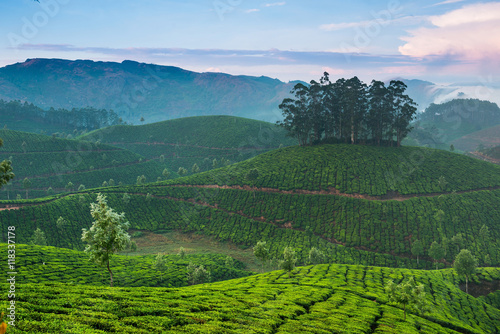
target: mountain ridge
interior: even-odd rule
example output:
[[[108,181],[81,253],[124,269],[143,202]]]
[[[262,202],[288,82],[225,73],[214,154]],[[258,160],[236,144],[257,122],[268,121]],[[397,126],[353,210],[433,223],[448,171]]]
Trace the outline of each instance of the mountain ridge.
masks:
[[[36,58],[0,68],[0,99],[28,101],[44,108],[70,108],[84,106],[116,110],[126,121],[138,122],[140,117],[144,117],[148,123],[184,116],[223,114],[227,115],[250,116],[255,119],[275,120],[279,103],[289,92],[293,84],[266,77],[237,76],[212,72],[198,73],[171,66],[148,64],[127,60],[120,63],[85,60],[43,59]]]

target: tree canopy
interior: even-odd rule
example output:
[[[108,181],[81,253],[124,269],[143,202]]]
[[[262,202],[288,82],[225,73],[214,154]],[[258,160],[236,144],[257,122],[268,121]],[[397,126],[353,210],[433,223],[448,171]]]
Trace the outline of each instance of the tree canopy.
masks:
[[[414,307],[419,311],[423,311],[425,304],[425,295],[424,286],[416,284],[413,277],[410,278],[397,285],[391,279],[388,283],[385,289],[388,296],[390,302],[398,304],[403,305],[404,317],[404,321],[406,321],[406,316],[407,306]]]
[[[99,265],[106,265],[110,275],[110,286],[113,286],[113,275],[109,265],[110,257],[115,253],[126,249],[130,242],[130,236],[127,232],[129,225],[128,221],[125,221],[125,213],[118,214],[111,208],[107,204],[106,196],[100,193],[97,196],[97,203],[91,203],[91,215],[94,220],[92,225],[88,230],[83,228],[82,241],[89,243],[85,248],[85,252],[89,254],[90,259]]]
[[[468,293],[468,283],[469,277],[475,273],[477,265],[477,261],[470,251],[466,249],[462,249],[455,259],[454,264],[454,268],[458,275],[462,275],[466,277],[466,293]]]
[[[259,241],[253,248],[253,250],[255,257],[259,259],[261,261],[262,265],[262,272],[264,269],[264,264],[269,258],[269,250],[266,246],[266,242],[264,241]]]
[[[350,143],[373,143],[379,145],[400,145],[411,129],[410,123],[416,114],[416,104],[409,96],[404,94],[407,87],[402,81],[394,80],[387,87],[383,82],[374,80],[369,87],[356,77],[349,79],[340,79],[335,82],[330,82],[329,75],[326,71],[319,82],[311,81],[309,86],[299,83],[295,85],[291,92],[296,98],[285,98],[279,107],[285,119],[276,123],[289,131],[289,135],[298,139],[300,145],[305,145],[317,143],[324,141],[328,142],[332,141]]]
[[[12,179],[13,179],[15,175],[14,175],[12,166],[11,165],[11,161],[7,160],[3,160],[5,161],[0,162],[0,188],[1,188],[5,185]],[[0,147],[4,146],[3,145],[3,141],[0,137]]]

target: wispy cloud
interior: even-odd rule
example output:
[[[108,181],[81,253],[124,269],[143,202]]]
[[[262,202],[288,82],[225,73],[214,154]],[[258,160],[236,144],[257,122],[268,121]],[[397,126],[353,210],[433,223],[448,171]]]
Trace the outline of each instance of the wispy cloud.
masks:
[[[434,5],[427,6],[427,8],[432,7],[444,5],[450,4],[457,3],[465,1],[466,0],[445,0],[447,1],[443,1],[438,3],[432,4]]]
[[[335,31],[352,28],[363,28],[368,27],[374,24],[378,24],[384,26],[392,24],[398,24],[411,25],[419,23],[428,20],[428,18],[423,16],[402,16],[404,17],[391,18],[387,19],[383,18],[374,18],[373,20],[369,20],[353,22],[334,23],[321,25],[319,28],[325,31]]]
[[[363,27],[369,26],[374,21],[361,21],[357,22],[353,22],[345,23],[347,22],[341,23],[337,23],[325,24],[320,26],[320,29],[326,31],[334,31],[346,29],[350,28]]]
[[[282,6],[286,5],[286,2],[278,2],[276,3],[268,3],[264,4],[264,7]]]
[[[18,47],[18,50],[55,52],[101,54],[130,58],[138,58],[151,57],[156,60],[160,58],[169,59],[176,57],[203,59],[219,59],[221,63],[238,62],[242,62],[256,64],[276,64],[280,63],[293,64],[313,64],[325,66],[332,66],[328,64],[346,64],[346,55],[340,52],[318,51],[290,51],[274,49],[266,50],[242,50],[220,49],[194,49],[172,48],[117,48],[95,47],[80,47],[67,44],[23,44]],[[399,55],[387,56],[383,56],[357,53],[348,56],[350,57],[349,65],[362,64],[377,64],[382,63],[389,64],[405,61],[408,57]]]
[[[253,13],[258,12],[261,10],[259,9],[249,9],[244,12],[249,13]]]
[[[19,50],[28,52],[32,58],[35,54],[42,54],[46,57],[52,55],[59,58],[66,53],[66,58],[102,60],[109,61],[121,61],[126,59],[163,65],[177,66],[192,70],[210,72],[222,72],[226,73],[278,77],[283,80],[294,80],[299,79],[308,81],[316,77],[325,70],[334,76],[343,76],[356,75],[363,79],[369,81],[374,78],[385,79],[398,76],[428,79],[429,73],[437,73],[441,76],[460,77],[468,76],[478,70],[474,64],[465,64],[459,60],[449,56],[419,58],[403,55],[382,55],[362,53],[346,53],[331,51],[291,51],[274,49],[264,50],[204,49],[160,48],[117,48],[95,47],[79,47],[71,45],[39,44],[25,44],[18,47]],[[500,73],[500,70],[491,69],[490,73]]]
[[[410,32],[412,36],[404,37],[401,39],[407,43],[398,48],[401,54],[416,57],[439,56],[448,56],[456,59],[471,60],[498,59],[500,56],[500,24],[500,3],[482,3],[465,6],[442,15],[429,17],[429,21],[435,26],[431,28],[420,28]]]

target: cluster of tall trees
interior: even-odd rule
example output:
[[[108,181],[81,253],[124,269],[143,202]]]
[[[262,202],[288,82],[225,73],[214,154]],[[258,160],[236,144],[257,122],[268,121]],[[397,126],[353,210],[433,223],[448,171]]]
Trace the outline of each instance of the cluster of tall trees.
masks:
[[[407,86],[401,81],[393,79],[387,87],[384,82],[373,80],[370,87],[356,77],[349,79],[340,79],[335,82],[330,81],[329,74],[325,72],[319,82],[312,80],[309,85],[299,83],[290,91],[296,98],[285,98],[279,107],[284,115],[284,120],[276,123],[289,131],[291,136],[296,137],[301,145],[315,144],[321,142],[342,142],[356,144],[396,145],[400,146],[402,141],[411,130],[410,122],[414,119],[416,112],[416,104],[405,92]]]

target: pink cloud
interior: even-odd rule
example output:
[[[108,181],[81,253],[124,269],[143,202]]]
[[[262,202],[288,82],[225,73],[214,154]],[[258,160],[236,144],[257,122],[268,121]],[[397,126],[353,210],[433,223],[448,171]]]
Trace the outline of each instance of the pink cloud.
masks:
[[[401,54],[414,57],[439,56],[450,56],[457,59],[470,60],[477,60],[497,58],[500,54],[500,3],[483,3],[481,4],[469,5],[457,10],[452,11],[443,15],[430,17],[429,21],[435,26],[431,28],[422,28],[412,31],[410,36],[401,38],[407,43],[399,48]]]

